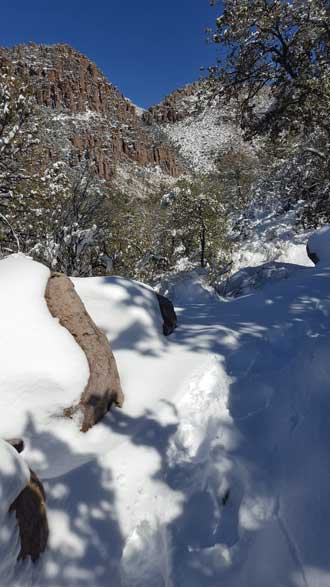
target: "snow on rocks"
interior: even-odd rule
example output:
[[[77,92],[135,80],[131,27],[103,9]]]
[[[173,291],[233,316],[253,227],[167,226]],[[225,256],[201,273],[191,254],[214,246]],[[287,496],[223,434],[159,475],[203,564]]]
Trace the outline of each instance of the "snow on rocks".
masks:
[[[86,357],[69,332],[58,323],[50,314],[44,296],[50,273],[47,268],[22,255],[13,255],[0,262],[0,320],[1,324],[0,343],[1,366],[0,379],[0,433],[3,438],[18,437],[24,438],[31,423],[48,426],[55,418],[61,418],[64,407],[69,407],[79,399],[88,381],[89,371]]]
[[[290,275],[304,268],[300,265],[295,265],[287,263],[272,262],[257,266],[247,267],[235,273],[226,280],[220,283],[217,289],[217,293],[222,296],[230,298],[233,298],[248,294],[269,284],[278,282],[284,279],[288,279]]]
[[[18,556],[18,560],[22,560],[31,559],[33,563],[36,563],[45,551],[47,546],[49,534],[46,504],[46,497],[43,486],[34,472],[30,471],[30,477],[27,484],[22,491],[11,505],[10,512],[15,513],[16,518],[19,529],[20,541],[20,551]]]
[[[0,439],[0,490],[1,494],[0,507],[0,512],[1,522],[8,513],[11,505],[27,484],[30,478],[29,470],[23,459],[18,454],[16,450],[8,443]],[[2,561],[0,556],[0,565]]]
[[[326,225],[313,233],[310,237],[307,244],[307,252],[309,257],[313,262],[315,264],[322,263],[328,263],[330,259],[330,226]]]
[[[97,327],[88,314],[71,281],[67,276],[57,273],[52,273],[48,281],[45,295],[48,307],[52,315],[59,319],[61,325],[69,331],[84,352],[88,361],[90,374],[88,382],[78,402],[65,410],[65,414],[70,418],[79,413],[82,419],[81,430],[86,432],[103,418],[112,404],[122,407],[124,398],[120,383],[120,379],[116,363],[110,345],[105,336]]]
[[[0,437],[5,438],[19,437],[25,441],[24,457],[31,468],[39,475],[48,475],[59,474],[72,468],[74,447],[81,445],[84,457],[76,449],[76,463],[81,463],[80,459],[86,460],[87,448],[80,440],[81,419],[79,415],[71,419],[64,417],[65,410],[78,404],[89,381],[90,371],[85,353],[68,330],[59,324],[59,320],[52,317],[46,302],[45,293],[51,272],[44,266],[23,255],[19,254],[9,256],[0,262],[0,319],[1,323],[0,346],[2,365],[0,376]]]
[[[38,566],[31,563],[36,563],[46,548],[48,539],[48,525],[45,504],[45,494],[41,483],[35,474],[29,470],[23,459],[13,447],[7,442],[0,440],[0,569],[1,587],[25,587],[33,584],[33,579],[39,572]]]

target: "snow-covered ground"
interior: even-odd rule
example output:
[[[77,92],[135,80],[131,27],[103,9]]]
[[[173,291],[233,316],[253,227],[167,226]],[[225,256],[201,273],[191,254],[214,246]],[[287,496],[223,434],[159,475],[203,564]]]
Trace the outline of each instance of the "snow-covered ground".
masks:
[[[239,218],[235,217],[231,220],[232,230],[236,230],[236,225],[240,228],[244,226],[245,237],[240,236],[233,252],[233,271],[236,272],[247,267],[254,267],[262,264],[276,261],[308,266],[313,266],[312,261],[306,256],[306,246],[312,232],[311,230],[303,230],[299,222],[304,202],[298,202],[287,209],[283,204],[283,199],[280,194],[275,194],[259,202],[257,197],[246,211],[244,217]]]
[[[330,257],[324,258],[324,242],[321,251],[323,262],[318,267],[293,266],[276,280],[266,280],[240,299],[219,299],[197,282],[179,283],[177,296],[179,327],[168,339],[162,337],[158,309],[150,289],[128,281],[97,278],[75,280],[75,284],[90,313],[112,342],[127,399],[123,410],[116,410],[84,437],[67,438],[49,426],[44,447],[60,446],[67,473],[61,476],[53,466],[51,453],[43,451],[42,466],[34,459],[35,468],[46,481],[51,534],[49,550],[39,570],[39,580],[32,580],[26,570],[26,585],[37,587],[161,587],[241,587],[327,587],[330,583],[328,544],[330,478],[329,474],[330,412],[329,330],[330,326]],[[26,451],[28,462],[35,454]],[[79,466],[84,451],[85,462]]]

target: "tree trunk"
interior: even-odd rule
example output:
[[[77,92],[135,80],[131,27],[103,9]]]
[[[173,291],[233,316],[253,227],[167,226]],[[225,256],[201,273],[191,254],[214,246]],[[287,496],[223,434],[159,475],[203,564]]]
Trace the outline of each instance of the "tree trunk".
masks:
[[[205,255],[206,237],[206,231],[204,226],[201,231],[200,237],[201,247],[201,267],[204,268],[205,266]]]

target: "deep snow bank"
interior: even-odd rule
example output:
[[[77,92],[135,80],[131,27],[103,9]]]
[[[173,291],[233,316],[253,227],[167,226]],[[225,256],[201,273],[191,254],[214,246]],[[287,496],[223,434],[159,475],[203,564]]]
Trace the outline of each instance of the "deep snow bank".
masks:
[[[117,362],[125,398],[124,411],[131,414],[144,411],[145,407],[153,403],[154,393],[145,382],[150,376],[146,359],[146,366],[141,374],[141,356],[146,358],[161,354],[166,344],[163,334],[163,323],[157,298],[154,291],[149,287],[134,281],[120,277],[73,278],[76,290],[83,301],[87,310],[97,325],[106,335],[111,343]]]
[[[1,359],[0,382],[0,433],[2,438],[25,436],[31,420],[37,426],[49,426],[52,420],[61,417],[64,408],[70,406],[79,399],[88,380],[89,372],[86,357],[69,332],[60,326],[57,320],[51,318],[44,296],[45,290],[50,273],[47,268],[22,255],[13,255],[0,262],[0,353]]]

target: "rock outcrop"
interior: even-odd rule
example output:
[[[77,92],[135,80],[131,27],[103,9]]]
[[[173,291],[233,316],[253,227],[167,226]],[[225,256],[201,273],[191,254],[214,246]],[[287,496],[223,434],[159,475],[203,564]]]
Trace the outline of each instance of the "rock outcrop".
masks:
[[[28,45],[20,45],[10,49],[0,49],[0,69],[3,62],[11,63],[15,77],[27,81],[31,87],[47,132],[44,138],[48,146],[49,157],[55,161],[65,156],[72,166],[84,159],[94,161],[99,175],[102,179],[111,180],[116,174],[116,168],[122,161],[130,161],[140,167],[151,166],[159,166],[164,173],[174,177],[182,174],[182,167],[172,146],[158,138],[150,132],[138,114],[134,105],[119,92],[105,77],[93,62],[69,46],[63,44],[53,45],[36,45],[32,43]]]
[[[104,417],[113,403],[121,408],[124,399],[117,367],[115,359],[106,336],[99,330],[87,312],[70,279],[63,274],[53,273],[48,281],[45,296],[50,313],[59,320],[60,324],[68,330],[85,353],[89,364],[90,374],[88,383],[77,405],[71,407],[64,412],[69,417],[76,413],[81,413],[81,429],[84,433]]]
[[[205,90],[203,82],[194,82],[183,87],[166,96],[164,100],[158,104],[151,107],[143,113],[142,118],[147,125],[151,125],[155,123],[161,125],[170,123],[171,124],[181,121],[190,116],[198,111],[199,106],[201,106],[200,99],[202,95],[205,99]]]

